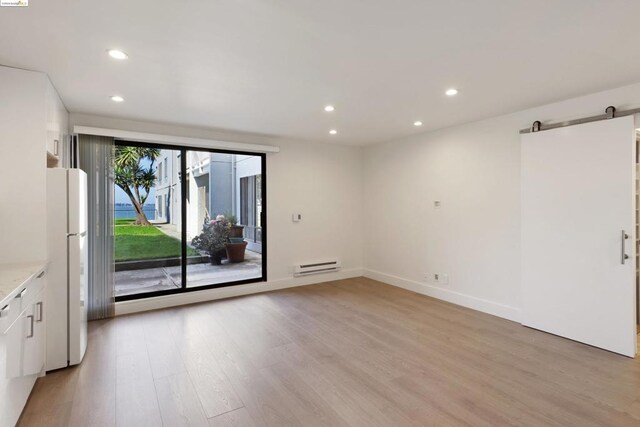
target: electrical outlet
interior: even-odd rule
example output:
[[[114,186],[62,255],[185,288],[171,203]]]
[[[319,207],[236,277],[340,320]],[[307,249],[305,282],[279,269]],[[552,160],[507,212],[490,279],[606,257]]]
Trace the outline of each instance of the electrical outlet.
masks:
[[[448,284],[449,282],[449,278],[448,274],[430,272],[428,273],[424,273],[423,280],[428,283],[436,284],[441,285]]]
[[[430,272],[424,272],[423,275],[423,281],[430,284],[436,284],[437,282],[438,273]]]

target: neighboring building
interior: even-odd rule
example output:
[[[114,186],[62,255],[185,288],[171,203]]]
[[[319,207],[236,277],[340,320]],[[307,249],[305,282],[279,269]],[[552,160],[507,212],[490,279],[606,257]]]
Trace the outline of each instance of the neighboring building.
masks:
[[[261,214],[262,210],[261,177],[261,158],[258,156],[211,153],[203,151],[187,151],[187,229],[187,237],[189,241],[200,232],[204,223],[220,214],[233,213],[238,219],[239,224],[245,225],[244,236],[249,244],[248,249],[262,253]],[[180,226],[180,202],[181,198],[180,173],[181,152],[176,150],[162,150],[157,160],[156,177],[156,217],[157,221]]]
[[[156,173],[156,199],[155,203],[156,207],[156,222],[165,223],[174,223],[174,218],[179,224],[180,218],[179,207],[177,211],[172,207],[178,205],[180,191],[179,180],[179,154],[177,162],[173,155],[172,157],[173,150],[161,150],[161,153],[157,160]]]

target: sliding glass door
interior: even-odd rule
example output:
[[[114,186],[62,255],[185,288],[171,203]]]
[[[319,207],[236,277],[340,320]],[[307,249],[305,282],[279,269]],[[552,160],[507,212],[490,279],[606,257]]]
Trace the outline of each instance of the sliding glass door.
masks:
[[[114,170],[116,181],[114,214],[115,236],[115,286],[116,300],[127,300],[266,280],[266,269],[264,244],[265,170],[265,154],[240,153],[123,142],[117,142]]]
[[[186,153],[186,173],[188,194],[186,198],[187,242],[190,247],[209,257],[208,262],[187,262],[186,287],[191,288],[224,283],[260,279],[263,275],[263,264],[262,253],[249,246],[249,237],[253,224],[246,221],[241,214],[241,181],[249,174],[262,174],[262,156],[189,150]]]

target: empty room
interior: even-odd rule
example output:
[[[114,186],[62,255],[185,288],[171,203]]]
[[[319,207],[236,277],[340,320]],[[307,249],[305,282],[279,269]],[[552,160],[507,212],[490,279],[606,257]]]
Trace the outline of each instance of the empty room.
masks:
[[[640,426],[640,362],[637,357],[640,316],[640,2],[627,0],[463,0],[193,1],[0,0],[0,426],[475,426]]]

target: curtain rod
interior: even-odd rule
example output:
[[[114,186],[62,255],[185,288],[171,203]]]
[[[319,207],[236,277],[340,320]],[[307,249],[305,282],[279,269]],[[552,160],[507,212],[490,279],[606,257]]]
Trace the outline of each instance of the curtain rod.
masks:
[[[123,130],[91,127],[74,125],[73,132],[76,134],[82,134],[112,137],[118,139],[122,139],[135,142],[160,143],[203,148],[209,148],[261,153],[278,153],[280,148],[275,146],[235,142],[214,140],[199,138],[166,135]]]

